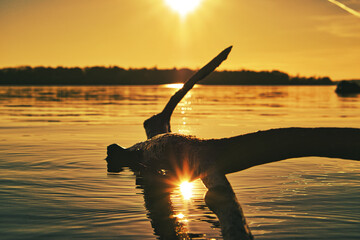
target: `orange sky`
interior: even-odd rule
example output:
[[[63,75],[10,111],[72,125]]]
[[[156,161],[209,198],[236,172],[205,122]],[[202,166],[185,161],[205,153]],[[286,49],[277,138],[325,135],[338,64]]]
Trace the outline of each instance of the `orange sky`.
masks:
[[[360,9],[360,0],[341,0],[337,1],[356,11],[352,13],[327,0],[203,0],[199,8],[182,19],[165,4],[165,0],[4,0],[0,0],[0,67],[10,67],[22,65],[69,66],[117,65],[123,67],[155,67],[162,68],[183,67],[197,68],[203,65],[220,51],[230,45],[235,46],[229,58],[220,69],[281,70],[294,75],[298,74],[306,76],[329,76],[335,80],[341,79],[360,78],[360,17],[355,15]]]

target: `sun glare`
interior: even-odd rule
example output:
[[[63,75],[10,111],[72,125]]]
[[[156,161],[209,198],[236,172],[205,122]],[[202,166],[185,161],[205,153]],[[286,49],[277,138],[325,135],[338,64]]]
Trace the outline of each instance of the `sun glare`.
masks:
[[[185,181],[180,184],[180,190],[185,200],[189,200],[192,196],[192,183]]]
[[[186,216],[184,214],[180,213],[174,216],[177,217],[178,219],[182,219]]]
[[[200,4],[202,0],[165,0],[166,4],[170,6],[170,8],[177,12],[183,17],[187,15],[190,12],[196,9]]]

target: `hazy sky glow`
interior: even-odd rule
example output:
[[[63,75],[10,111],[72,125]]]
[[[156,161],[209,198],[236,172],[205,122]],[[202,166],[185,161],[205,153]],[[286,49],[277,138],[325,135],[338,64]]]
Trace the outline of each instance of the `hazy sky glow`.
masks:
[[[199,68],[221,50],[230,45],[235,46],[229,58],[220,69],[237,70],[241,69],[262,70],[281,70],[294,75],[298,74],[306,76],[329,76],[334,79],[360,78],[360,19],[358,15],[360,8],[360,0],[254,0],[250,1],[238,0],[202,0],[199,6],[184,16],[170,8],[165,0],[110,0],[106,1],[96,0],[0,0],[0,67],[10,67],[23,65],[40,66],[88,66],[99,65],[103,66],[116,65],[124,67],[154,67],[163,68],[182,67]]]
[[[165,0],[165,1],[172,9],[180,14],[183,18],[186,17],[187,14],[195,10],[198,8],[201,2],[201,0]]]

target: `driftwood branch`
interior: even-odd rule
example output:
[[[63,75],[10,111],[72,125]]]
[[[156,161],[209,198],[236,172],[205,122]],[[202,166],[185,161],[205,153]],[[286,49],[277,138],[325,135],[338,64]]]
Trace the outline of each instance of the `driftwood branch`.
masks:
[[[226,59],[232,48],[232,45],[224,50],[213,59],[207,64],[198,71],[189,79],[184,83],[183,87],[179,90],[172,96],[167,104],[161,113],[155,115],[144,121],[144,126],[148,139],[159,134],[171,132],[170,123],[171,116],[173,112],[177,105],[192,87],[198,82],[203,79],[211,73]]]
[[[313,156],[331,158],[337,158],[353,160],[360,160],[360,129],[354,128],[283,128],[281,129],[274,129],[247,134],[229,138],[217,139],[201,139],[185,135],[168,133],[157,136],[144,142],[139,143],[128,149],[124,150],[117,148],[117,151],[108,153],[114,155],[126,152],[128,159],[127,166],[140,165],[153,169],[159,170],[164,169],[181,175],[184,171],[191,170],[192,178],[202,178],[215,173],[220,174],[226,174],[241,171],[248,168],[264,164],[288,159]]]
[[[287,159],[311,156],[360,160],[360,129],[352,128],[284,128],[257,132],[230,138],[205,140],[178,134],[164,134],[153,138],[145,142],[139,143],[128,149],[123,149],[115,146],[110,148],[108,154],[110,158],[109,165],[114,167],[119,162],[131,168],[135,166],[142,166],[145,170],[155,172],[163,169],[168,170],[169,174],[192,174],[191,179],[201,178],[208,190],[205,201],[209,208],[218,216],[224,239],[252,239],[252,235],[246,223],[243,213],[230,184],[226,178],[225,174],[240,171],[255,166]],[[118,157],[126,153],[127,161],[120,157]]]
[[[178,134],[171,134],[170,123],[171,116],[178,103],[194,85],[216,69],[227,57],[232,48],[228,47],[187,81],[182,88],[173,95],[161,113],[155,115],[144,121],[144,127],[149,140],[136,144],[127,150],[115,144],[109,146],[107,160],[109,172],[120,172],[125,167],[129,167],[137,174],[137,180],[144,180],[140,187],[144,189],[145,205],[149,211],[149,215],[156,233],[162,238],[168,238],[175,239],[180,237],[181,230],[176,219],[171,218],[172,210],[170,198],[165,185],[157,180],[165,178],[159,172],[165,169],[170,173],[181,174],[190,170],[192,179],[201,178],[208,190],[205,199],[206,205],[218,216],[224,239],[238,239],[251,240],[253,237],[247,224],[240,205],[230,184],[224,174],[240,171],[258,165],[293,158],[312,156],[360,160],[360,129],[350,128],[287,128],[262,131],[230,138],[205,140]],[[163,200],[159,206],[157,199],[163,197]],[[157,179],[152,181],[152,175]]]

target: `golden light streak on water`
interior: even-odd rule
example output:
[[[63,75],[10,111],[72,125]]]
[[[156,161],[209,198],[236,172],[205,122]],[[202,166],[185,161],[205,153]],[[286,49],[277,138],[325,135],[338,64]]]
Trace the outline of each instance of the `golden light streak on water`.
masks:
[[[184,84],[182,83],[176,83],[174,84],[165,84],[164,86],[167,88],[173,88],[178,89],[182,88]]]

